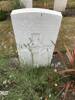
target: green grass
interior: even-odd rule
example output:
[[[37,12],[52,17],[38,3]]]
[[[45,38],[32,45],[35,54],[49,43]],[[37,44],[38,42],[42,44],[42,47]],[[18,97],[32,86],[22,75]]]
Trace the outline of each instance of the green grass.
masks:
[[[36,100],[40,100],[40,97],[45,97],[50,95],[51,93],[51,98],[47,99],[50,100],[54,100],[55,97],[58,93],[58,89],[57,91],[55,86],[54,88],[54,85],[56,81],[57,80],[59,79],[58,75],[49,67],[39,68],[32,68],[32,69],[28,67],[24,66],[24,67],[17,66],[16,68],[12,67],[9,66],[8,61],[11,59],[5,59],[1,58],[0,61],[0,89],[1,91],[6,90],[4,91],[9,91],[9,94],[8,95],[3,97],[1,96],[0,96],[0,100],[2,100],[1,98],[3,98],[3,100]],[[10,82],[10,84],[7,83],[3,85],[4,80],[5,81]],[[51,80],[52,78],[52,82]]]

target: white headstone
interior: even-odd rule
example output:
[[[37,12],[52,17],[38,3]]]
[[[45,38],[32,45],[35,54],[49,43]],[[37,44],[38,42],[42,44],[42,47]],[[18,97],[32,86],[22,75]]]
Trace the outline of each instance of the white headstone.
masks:
[[[61,23],[62,17],[61,13],[59,12],[54,11],[45,9],[35,8],[28,8],[30,9],[26,8],[28,9],[24,9],[16,10],[12,11],[11,15],[13,28],[14,30],[15,36],[17,47],[19,57],[21,64],[23,60],[24,65],[25,64],[37,66],[44,66],[50,64],[52,57],[53,52],[54,50],[54,46],[52,42],[56,43],[56,42],[58,35]]]
[[[65,11],[65,9],[67,5],[67,0],[55,0],[54,3],[54,10],[59,11]]]
[[[20,0],[20,5],[26,8],[32,8],[32,0]]]

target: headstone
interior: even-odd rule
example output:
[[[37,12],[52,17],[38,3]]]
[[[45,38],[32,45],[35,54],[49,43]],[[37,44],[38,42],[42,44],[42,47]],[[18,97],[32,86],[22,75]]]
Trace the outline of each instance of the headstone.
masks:
[[[20,5],[26,8],[32,8],[32,0],[20,0]]]
[[[24,9],[16,10],[12,11],[11,16],[13,28],[15,35],[16,42],[17,46],[18,53],[21,64],[22,63],[29,65],[40,66],[44,66],[50,64],[52,57],[53,52],[54,50],[54,46],[52,42],[56,43],[56,42],[58,35],[61,23],[62,17],[61,13],[59,12],[45,9],[35,8],[28,8]]]
[[[67,0],[55,0],[54,3],[54,10],[59,11],[65,11],[65,9],[67,5]]]

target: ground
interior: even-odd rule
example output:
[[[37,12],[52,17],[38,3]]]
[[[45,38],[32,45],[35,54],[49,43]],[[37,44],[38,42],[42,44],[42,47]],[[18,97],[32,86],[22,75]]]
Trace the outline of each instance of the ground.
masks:
[[[0,100],[44,100],[40,98],[44,98],[48,97],[49,99],[47,100],[54,100],[55,97],[56,99],[56,97],[58,93],[54,90],[53,91],[52,88],[53,86],[53,90],[55,86],[56,89],[55,83],[56,84],[57,84],[57,80],[59,80],[59,77],[56,76],[58,76],[54,70],[50,68],[50,66],[42,68],[33,68],[33,69],[25,66],[23,67],[16,66],[15,68],[13,64],[13,66],[10,66],[8,61],[11,61],[7,58],[8,59],[1,58],[0,61],[0,91],[2,90],[9,91],[9,94],[6,96],[0,96],[0,98],[5,98]],[[51,79],[53,79],[51,83],[50,84]],[[55,92],[55,96],[54,97],[54,92]]]

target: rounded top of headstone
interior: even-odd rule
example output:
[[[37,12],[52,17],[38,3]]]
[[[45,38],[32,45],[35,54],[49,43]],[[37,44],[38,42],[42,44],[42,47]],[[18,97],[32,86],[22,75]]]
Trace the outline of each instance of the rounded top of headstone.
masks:
[[[13,10],[11,13],[11,15],[24,13],[42,13],[51,14],[59,16],[63,17],[62,16],[61,12],[51,10],[39,8],[22,8],[24,9]]]

